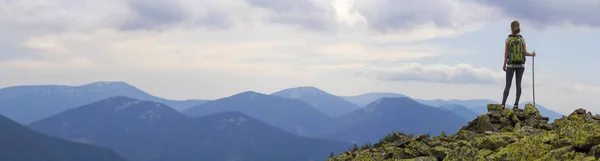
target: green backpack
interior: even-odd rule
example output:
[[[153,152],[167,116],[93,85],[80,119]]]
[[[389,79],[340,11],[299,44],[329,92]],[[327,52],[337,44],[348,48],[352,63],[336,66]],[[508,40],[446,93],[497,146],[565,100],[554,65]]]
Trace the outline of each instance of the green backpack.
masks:
[[[523,40],[521,35],[515,36],[509,35],[508,46],[508,57],[507,64],[524,64],[526,59],[525,56],[523,49]]]

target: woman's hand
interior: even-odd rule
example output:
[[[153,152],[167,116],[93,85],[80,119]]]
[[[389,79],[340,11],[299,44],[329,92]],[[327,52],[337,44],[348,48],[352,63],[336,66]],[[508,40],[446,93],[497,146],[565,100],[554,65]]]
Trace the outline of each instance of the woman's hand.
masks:
[[[502,68],[504,72],[505,70],[506,72],[506,64],[504,64]]]
[[[536,56],[536,52],[534,51],[530,54],[534,57]]]

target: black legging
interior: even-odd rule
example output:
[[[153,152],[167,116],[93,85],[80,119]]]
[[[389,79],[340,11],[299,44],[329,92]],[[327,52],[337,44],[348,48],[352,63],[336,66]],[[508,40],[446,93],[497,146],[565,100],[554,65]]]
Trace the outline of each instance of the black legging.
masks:
[[[522,67],[514,68],[508,67],[506,71],[506,84],[503,95],[502,105],[505,105],[507,97],[508,97],[512,82],[512,79],[515,72],[516,74],[516,88],[517,92],[516,95],[515,106],[518,105],[519,99],[520,101],[521,89],[521,85],[522,77],[524,72],[524,68]]]

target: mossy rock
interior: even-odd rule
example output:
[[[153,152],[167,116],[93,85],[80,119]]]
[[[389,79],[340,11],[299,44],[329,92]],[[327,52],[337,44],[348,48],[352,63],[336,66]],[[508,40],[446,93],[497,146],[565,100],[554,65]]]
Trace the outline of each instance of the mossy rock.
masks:
[[[599,158],[600,158],[600,145],[595,145],[597,146],[593,146],[592,149],[591,147],[587,154],[587,156],[593,156]]]
[[[479,154],[479,150],[475,147],[469,146],[459,146],[461,147],[454,148],[451,150],[443,161],[458,161],[475,160]]]
[[[505,109],[499,104],[489,104],[487,105],[488,113],[500,113]]]
[[[416,156],[426,156],[433,155],[430,150],[431,148],[430,146],[422,142],[418,141],[412,141],[414,142],[410,142],[407,146],[407,148],[413,149],[415,153],[413,154]]]
[[[518,139],[514,136],[510,135],[493,135],[488,137],[476,138],[474,141],[474,145],[479,148],[482,149],[496,150],[498,148],[503,147],[516,141]]]
[[[529,136],[519,140],[517,142],[510,144],[505,147],[500,148],[497,153],[494,154],[494,158],[504,160],[535,160],[540,158],[551,150],[552,150],[552,146],[546,143],[548,138],[547,138],[542,135]]]
[[[441,145],[443,141],[441,140],[444,138],[440,137],[434,137],[434,138],[426,140],[425,143],[431,147],[435,147]]]
[[[508,117],[509,117],[513,115],[514,113],[514,111],[510,109],[506,108],[504,109],[503,109],[501,113],[503,115],[501,116]]]
[[[510,126],[505,126],[498,131],[503,132],[513,132],[514,131],[514,127]]]
[[[477,160],[478,160],[482,161],[481,160],[485,161],[490,160],[494,160],[491,158],[487,156],[489,156],[494,153],[494,151],[487,149],[480,149],[478,153]]]
[[[600,144],[600,124],[597,124],[586,122],[582,116],[575,114],[573,114],[568,117],[556,120],[554,124],[555,124],[555,132],[559,135],[561,139],[566,140],[570,144],[577,148],[589,150],[593,146]]]
[[[548,153],[543,156],[540,160],[558,161],[569,160],[579,160],[577,161],[584,160],[596,160],[596,156],[590,156],[583,153],[577,152],[576,153],[575,147],[571,146],[566,146],[564,147],[552,150]]]
[[[431,149],[432,154],[438,158],[438,159],[442,159],[446,158],[447,155],[450,150],[447,148],[439,146],[437,146]]]
[[[582,109],[578,109],[570,115],[555,120],[552,124],[548,124],[546,119],[539,115],[539,111],[532,106],[526,106],[526,110],[515,111],[504,109],[499,113],[488,113],[478,117],[452,135],[445,135],[431,137],[424,135],[417,136],[394,133],[382,139],[372,147],[346,152],[328,159],[328,161],[385,161],[408,160],[412,161],[419,160],[467,160],[490,161],[511,160],[522,161],[551,161],[555,160],[580,161],[597,160],[600,156],[600,122]],[[495,105],[488,105],[491,110],[497,110]]]
[[[459,130],[455,135],[454,137],[450,137],[449,141],[467,140],[476,138],[481,137],[482,137],[486,136],[480,133],[477,133],[473,131],[469,130]]]
[[[491,121],[489,116],[484,114],[482,114],[476,118],[476,121],[474,127],[472,127],[472,130],[476,132],[482,133],[486,131],[490,131],[494,130],[493,125]]]
[[[540,116],[540,113],[538,109],[532,104],[526,104],[525,109],[524,107],[524,111],[525,115],[530,116]]]
[[[423,157],[419,157],[412,159],[401,159],[398,161],[438,161],[438,159],[436,157],[432,156],[421,156]]]

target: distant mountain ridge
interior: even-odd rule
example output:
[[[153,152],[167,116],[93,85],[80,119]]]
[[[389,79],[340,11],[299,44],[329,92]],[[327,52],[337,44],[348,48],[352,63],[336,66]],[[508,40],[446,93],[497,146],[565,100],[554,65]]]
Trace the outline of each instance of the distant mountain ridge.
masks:
[[[372,93],[367,93],[359,95],[353,96],[341,96],[341,98],[358,105],[362,107],[363,107],[379,99],[386,97],[392,98],[403,97],[408,97],[405,95],[396,93],[382,92],[374,92]]]
[[[439,106],[438,108],[445,110],[451,111],[459,115],[467,120],[471,120],[479,116],[479,114],[468,108],[462,105],[458,104],[447,104],[445,105]]]
[[[110,150],[91,145],[73,142],[56,138],[31,130],[8,118],[0,115],[0,160],[5,161],[85,161],[126,161],[122,157]]]
[[[252,91],[247,91],[227,97],[207,102],[199,106],[190,108],[182,112],[184,114],[191,117],[200,117],[223,112],[240,112],[262,121],[275,127],[280,128],[288,132],[302,136],[315,136],[329,126],[328,123],[332,122],[333,119],[305,102],[300,100],[268,95]]]
[[[22,124],[27,124],[58,113],[66,110],[87,104],[113,96],[125,96],[145,100],[159,102],[172,106],[177,109],[183,109],[204,103],[204,100],[187,100],[181,101],[169,100],[153,96],[139,89],[124,82],[97,82],[79,86],[49,85],[36,85],[8,87],[0,89],[0,113]]]
[[[338,117],[351,112],[362,107],[347,101],[340,97],[331,94],[312,86],[305,86],[299,87],[286,89],[273,93],[270,95],[278,96],[286,98],[295,99],[303,101],[309,104],[318,110],[332,117]]]
[[[244,161],[249,160],[325,160],[329,153],[346,150],[351,144],[342,142],[300,137],[289,133],[239,112],[220,112],[207,115],[197,118],[190,118],[163,104],[117,96],[72,109],[31,124],[31,128],[44,133],[61,138],[89,143],[109,148],[133,161],[175,160],[180,161],[211,160],[217,161],[234,160]],[[249,97],[261,97],[252,93],[244,93]]]
[[[365,107],[340,118],[340,122],[347,122],[347,125],[339,125],[343,128],[336,133],[325,137],[327,138],[358,143],[361,144],[368,142],[374,142],[378,139],[394,131],[401,131],[406,133],[417,134],[429,133],[432,135],[437,135],[444,131],[447,133],[453,133],[458,128],[467,122],[467,120],[452,112],[421,104],[409,98],[405,97],[392,98],[386,97],[375,101]]]
[[[447,105],[461,105],[478,114],[484,114],[488,111],[486,108],[487,104],[498,104],[499,102],[487,99],[468,99],[464,100],[458,99],[435,99],[429,100],[425,99],[411,98],[420,103],[435,107],[443,107]],[[375,100],[386,97],[394,98],[401,97],[409,97],[403,94],[393,93],[367,93],[361,95],[353,96],[349,96],[341,97],[347,100],[358,105],[366,104],[366,102],[370,103]],[[559,118],[564,115],[551,110],[538,104],[537,107],[543,115],[547,116],[553,120]],[[461,108],[459,113],[461,115],[470,115],[466,117],[472,117],[470,113]],[[526,104],[532,102],[522,102],[519,107],[523,108]],[[507,105],[508,108],[513,106]]]

